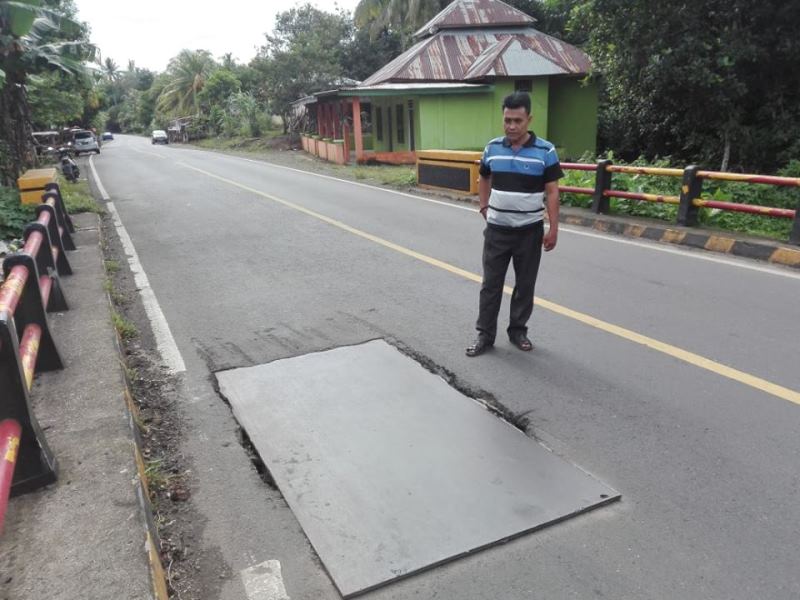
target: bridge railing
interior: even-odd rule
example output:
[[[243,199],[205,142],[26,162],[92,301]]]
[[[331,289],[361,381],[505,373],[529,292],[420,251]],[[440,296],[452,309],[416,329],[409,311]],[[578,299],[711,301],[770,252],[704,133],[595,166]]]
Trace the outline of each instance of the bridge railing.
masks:
[[[562,170],[595,171],[595,188],[568,186],[559,186],[560,192],[592,196],[591,209],[597,213],[609,213],[611,197],[640,201],[678,205],[677,224],[687,226],[697,226],[699,208],[711,208],[783,219],[791,219],[793,223],[788,242],[800,246],[800,210],[714,200],[702,198],[702,185],[704,180],[713,180],[786,187],[800,187],[800,178],[731,173],[701,170],[695,166],[689,166],[684,169],[615,165],[609,160],[600,160],[597,164],[577,163],[561,163]],[[666,195],[613,190],[613,173],[681,178],[680,195]]]

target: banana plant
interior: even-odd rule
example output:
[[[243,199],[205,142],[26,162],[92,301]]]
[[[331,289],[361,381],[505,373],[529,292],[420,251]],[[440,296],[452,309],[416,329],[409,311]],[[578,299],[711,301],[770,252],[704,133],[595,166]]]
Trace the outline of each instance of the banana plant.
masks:
[[[45,72],[58,71],[74,76],[85,72],[84,62],[94,60],[97,48],[83,39],[82,24],[48,7],[40,0],[0,0],[0,184],[12,185],[22,169],[33,162],[30,110],[27,99],[26,84],[30,78]]]

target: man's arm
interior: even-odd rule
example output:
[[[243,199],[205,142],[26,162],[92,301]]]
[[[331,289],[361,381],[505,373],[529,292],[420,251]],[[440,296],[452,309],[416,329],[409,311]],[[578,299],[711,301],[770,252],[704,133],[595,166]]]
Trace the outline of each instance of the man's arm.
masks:
[[[491,177],[486,177],[481,175],[479,179],[479,210],[485,221],[486,219],[486,215],[488,208],[489,201],[491,190]]]
[[[546,207],[549,224],[549,228],[543,239],[543,246],[546,252],[554,249],[557,243],[559,215],[559,205],[560,201],[558,185],[558,180],[545,183],[545,197]]]

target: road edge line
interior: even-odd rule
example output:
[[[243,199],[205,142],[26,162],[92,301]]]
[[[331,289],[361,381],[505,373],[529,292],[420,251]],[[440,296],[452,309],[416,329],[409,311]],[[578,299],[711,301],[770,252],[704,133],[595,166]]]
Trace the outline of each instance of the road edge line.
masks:
[[[168,323],[141,263],[134,245],[124,225],[114,204],[105,190],[93,164],[92,157],[90,157],[90,165],[93,177],[112,217],[113,223],[127,257],[129,267],[134,276],[135,283],[150,323],[158,351],[170,374],[177,374],[186,371],[185,363],[175,341]]]

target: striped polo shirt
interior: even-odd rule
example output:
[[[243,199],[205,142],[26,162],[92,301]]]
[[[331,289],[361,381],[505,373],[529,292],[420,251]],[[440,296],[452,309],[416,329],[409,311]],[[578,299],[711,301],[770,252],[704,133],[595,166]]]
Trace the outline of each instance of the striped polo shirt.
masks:
[[[502,228],[519,228],[531,226],[543,220],[544,214],[545,184],[560,179],[563,175],[555,147],[551,142],[537,137],[532,131],[529,139],[517,151],[513,150],[509,141],[504,136],[494,139],[485,147],[479,170],[481,177],[491,177],[491,191],[487,216],[487,223],[491,226]]]

